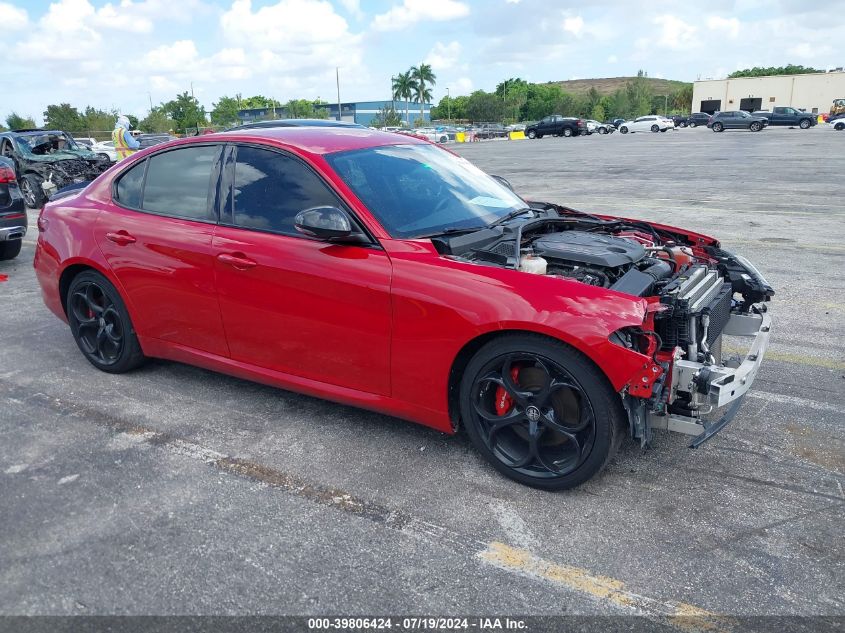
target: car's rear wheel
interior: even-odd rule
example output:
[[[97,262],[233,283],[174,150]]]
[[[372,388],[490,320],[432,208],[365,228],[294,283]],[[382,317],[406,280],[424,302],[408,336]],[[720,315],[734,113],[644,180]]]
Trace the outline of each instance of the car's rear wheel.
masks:
[[[492,341],[479,350],[467,366],[461,384],[461,415],[471,441],[484,458],[502,474],[524,484],[548,490],[560,490],[575,487],[596,475],[616,452],[625,432],[625,421],[619,398],[596,367],[576,351],[562,343],[531,335],[514,335]]]
[[[0,261],[11,260],[18,256],[21,250],[22,244],[22,239],[16,239],[14,240],[9,240],[0,242]]]
[[[574,134],[571,128],[564,128],[561,134],[565,137],[570,137]]]
[[[537,134],[535,130],[530,130],[527,135],[529,139],[533,139],[537,138]]]
[[[116,289],[103,275],[93,271],[85,271],[74,277],[69,288],[66,301],[66,310],[72,333],[80,349],[91,364],[103,371],[111,373],[123,373],[140,365],[145,359],[125,305]]]
[[[682,128],[686,128],[688,124],[684,121],[682,121],[677,125]]]
[[[756,132],[761,131],[762,127],[761,123],[757,122],[752,122],[749,127],[749,128],[752,132]]]
[[[25,174],[20,181],[20,187],[26,206],[33,209],[40,209],[46,200],[46,197],[41,186],[41,179],[37,176],[33,174]]]
[[[687,124],[689,128],[694,128],[697,126],[696,122],[692,121],[691,121]]]
[[[717,122],[712,125],[712,130],[715,132],[722,132],[724,128],[722,124]]]
[[[654,124],[650,128],[653,133],[655,133],[659,132],[660,128],[658,125]]]
[[[601,128],[598,128],[599,133],[603,135],[608,133],[607,128],[603,127],[599,127]]]
[[[625,125],[620,128],[620,132],[623,134],[627,134],[629,130],[628,129]]]
[[[808,129],[811,125],[811,121],[808,119],[802,119],[799,123],[799,127],[802,129]]]

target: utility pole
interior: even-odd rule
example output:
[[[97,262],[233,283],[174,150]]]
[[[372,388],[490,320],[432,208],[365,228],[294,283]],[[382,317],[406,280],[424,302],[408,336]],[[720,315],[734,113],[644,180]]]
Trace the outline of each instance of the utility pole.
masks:
[[[152,93],[148,92],[149,101],[150,105],[150,112],[152,112],[153,111],[153,107],[152,103],[151,94]]]
[[[394,91],[394,77],[392,74],[391,79],[391,91],[392,109],[395,114],[395,97],[396,95]]]
[[[451,122],[451,105],[450,90],[448,86],[447,88],[447,105],[448,117],[450,124]]]
[[[191,81],[190,83],[191,97],[194,98],[193,82]]]
[[[336,73],[337,95],[338,113],[337,118],[338,122],[342,120],[342,112],[340,96],[339,79],[339,67],[336,67]]]
[[[664,95],[664,116],[668,115],[668,95]]]

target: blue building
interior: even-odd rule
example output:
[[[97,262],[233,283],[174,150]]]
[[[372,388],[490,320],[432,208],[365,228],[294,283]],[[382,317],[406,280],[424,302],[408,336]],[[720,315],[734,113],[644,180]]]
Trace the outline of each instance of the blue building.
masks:
[[[344,102],[340,104],[340,117],[338,117],[338,103],[317,105],[316,107],[327,111],[327,118],[347,121],[369,126],[371,122],[383,108],[393,106],[401,119],[405,121],[406,101],[384,101]],[[237,115],[241,123],[245,123],[275,118],[289,118],[284,106],[275,108],[263,108],[240,110]],[[412,102],[407,102],[409,125],[413,126],[414,121],[420,117],[420,104]],[[431,110],[432,104],[423,104],[423,118],[426,123],[431,121]]]

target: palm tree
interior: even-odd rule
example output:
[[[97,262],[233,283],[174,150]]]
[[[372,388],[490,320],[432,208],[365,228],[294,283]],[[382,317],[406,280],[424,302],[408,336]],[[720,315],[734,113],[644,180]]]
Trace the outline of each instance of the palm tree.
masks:
[[[432,95],[431,90],[427,90],[429,86],[433,87],[436,83],[436,76],[433,72],[429,64],[422,63],[418,66],[412,67],[409,72],[417,84],[416,91],[416,99],[420,104],[420,118],[424,120],[424,103],[432,99]]]
[[[409,124],[408,104],[409,100],[416,94],[417,89],[417,85],[416,81],[413,77],[410,70],[404,73],[401,73],[397,76],[392,78],[393,99],[405,99],[405,119]]]

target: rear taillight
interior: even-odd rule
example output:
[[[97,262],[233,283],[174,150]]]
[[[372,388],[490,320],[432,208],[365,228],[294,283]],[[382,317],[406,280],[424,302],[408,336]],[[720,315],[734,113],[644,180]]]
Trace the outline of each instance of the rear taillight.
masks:
[[[14,170],[6,166],[0,166],[0,184],[7,183],[12,183],[16,181],[16,175]]]

